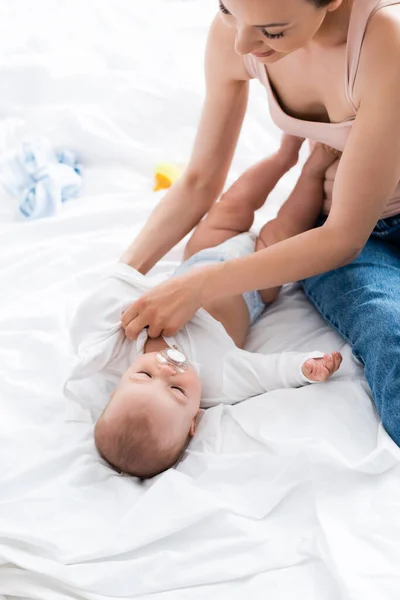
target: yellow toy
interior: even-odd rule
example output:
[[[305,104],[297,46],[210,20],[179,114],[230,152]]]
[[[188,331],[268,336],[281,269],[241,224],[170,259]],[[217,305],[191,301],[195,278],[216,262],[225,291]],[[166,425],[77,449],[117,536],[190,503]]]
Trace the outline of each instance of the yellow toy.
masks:
[[[168,189],[181,175],[181,169],[175,165],[168,163],[159,163],[155,168],[154,175],[155,173],[155,185],[153,191],[158,191],[164,189]]]

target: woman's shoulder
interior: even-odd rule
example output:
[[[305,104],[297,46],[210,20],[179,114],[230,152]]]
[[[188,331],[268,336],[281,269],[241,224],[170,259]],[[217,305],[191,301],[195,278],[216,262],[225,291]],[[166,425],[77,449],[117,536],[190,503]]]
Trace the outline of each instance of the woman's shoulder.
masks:
[[[375,12],[372,16],[368,24],[366,32],[366,38],[365,40],[368,44],[368,39],[378,38],[382,41],[388,36],[392,36],[397,37],[400,41],[400,1],[399,4],[394,4],[390,6],[384,6]]]
[[[361,101],[363,95],[369,93],[370,86],[378,81],[382,81],[382,77],[392,78],[393,77],[397,78],[400,74],[399,64],[400,56],[400,4],[389,7],[385,7],[377,11],[371,18],[366,30],[361,52],[359,65],[355,89],[355,94]]]
[[[373,56],[377,56],[387,62],[393,61],[398,67],[399,59],[399,54],[391,55],[386,54],[386,49],[398,49],[400,52],[400,3],[396,5],[384,7],[375,12],[371,18],[366,30],[362,49],[361,60],[364,54],[370,58]]]
[[[207,47],[207,60],[218,69],[222,67],[227,78],[238,81],[246,81],[252,78],[247,69],[244,58],[235,51],[235,47],[236,29],[225,24],[218,13],[215,17],[210,28]]]

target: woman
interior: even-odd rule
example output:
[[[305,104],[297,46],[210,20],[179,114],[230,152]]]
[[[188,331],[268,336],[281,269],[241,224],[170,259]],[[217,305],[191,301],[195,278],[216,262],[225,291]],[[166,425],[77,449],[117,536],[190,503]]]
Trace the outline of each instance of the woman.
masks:
[[[184,177],[165,196],[124,258],[133,266],[145,272],[199,222],[222,191],[246,109],[249,79],[256,76],[266,86],[272,117],[284,132],[327,144],[343,153],[338,165],[328,170],[325,188],[327,197],[323,217],[316,228],[271,246],[253,255],[199,270],[162,284],[133,304],[124,316],[123,323],[129,336],[134,338],[144,326],[150,325],[150,334],[156,338],[162,330],[167,335],[183,326],[200,306],[211,300],[256,289],[273,288],[289,282],[303,280],[305,292],[320,312],[351,344],[355,355],[363,362],[376,406],[388,433],[400,446],[400,186],[400,68],[400,1],[372,0],[224,0],[210,31],[206,61],[207,96],[191,160]],[[257,201],[254,180],[243,175],[242,203]]]

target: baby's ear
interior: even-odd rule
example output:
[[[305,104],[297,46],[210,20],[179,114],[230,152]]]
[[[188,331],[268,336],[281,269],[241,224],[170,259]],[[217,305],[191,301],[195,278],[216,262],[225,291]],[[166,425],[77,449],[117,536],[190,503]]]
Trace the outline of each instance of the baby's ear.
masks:
[[[191,423],[191,426],[189,432],[189,436],[192,437],[194,436],[196,429],[196,417],[194,417]]]
[[[200,410],[198,410],[196,414],[191,423],[191,426],[189,432],[189,436],[192,437],[194,436],[196,430],[197,424],[197,420],[200,413]]]

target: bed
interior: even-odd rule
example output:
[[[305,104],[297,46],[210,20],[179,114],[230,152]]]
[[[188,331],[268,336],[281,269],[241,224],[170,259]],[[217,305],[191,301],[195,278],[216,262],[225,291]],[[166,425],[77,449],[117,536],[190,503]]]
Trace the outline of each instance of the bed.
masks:
[[[233,406],[216,407],[203,414],[198,432],[178,467],[144,484],[111,471],[96,457],[91,423],[67,421],[62,387],[73,362],[67,330],[76,305],[137,233],[162,195],[151,191],[154,164],[165,159],[183,165],[188,158],[204,91],[202,64],[207,27],[217,7],[213,0],[89,0],[84,3],[73,0],[14,1],[2,6],[0,26],[0,151],[12,150],[25,136],[47,136],[56,147],[73,147],[83,160],[85,173],[82,197],[65,205],[57,217],[27,223],[18,214],[15,200],[0,191],[0,459],[0,600],[107,600],[125,598],[161,600],[255,600],[269,598],[284,600],[398,600],[400,593],[400,452],[379,424],[361,366],[352,357],[349,347],[320,318],[297,285],[286,286],[278,302],[253,326],[247,348],[268,353],[282,350],[339,349],[344,355],[343,367],[330,383],[293,390],[279,390]],[[279,134],[270,121],[263,89],[253,82],[249,109],[229,179],[276,147]],[[295,180],[297,168],[282,181],[256,219],[256,226],[272,216]],[[160,279],[170,272],[182,253],[182,243],[159,264],[153,275]]]

